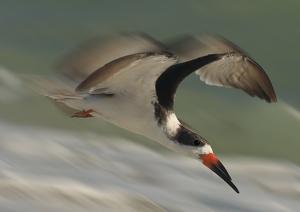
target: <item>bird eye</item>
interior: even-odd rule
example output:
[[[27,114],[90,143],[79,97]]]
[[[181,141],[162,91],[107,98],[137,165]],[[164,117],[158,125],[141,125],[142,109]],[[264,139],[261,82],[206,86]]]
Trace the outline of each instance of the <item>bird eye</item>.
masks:
[[[195,146],[200,146],[198,145],[202,146],[205,144],[199,140],[195,140],[194,143]]]

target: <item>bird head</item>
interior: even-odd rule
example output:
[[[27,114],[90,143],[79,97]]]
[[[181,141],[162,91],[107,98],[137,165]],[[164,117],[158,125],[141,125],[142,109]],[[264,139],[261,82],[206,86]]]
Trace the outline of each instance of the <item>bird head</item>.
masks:
[[[239,194],[239,191],[235,185],[233,184],[230,176],[225,168],[221,162],[217,158],[213,153],[212,149],[209,143],[202,137],[190,126],[181,120],[177,119],[175,113],[170,113],[167,117],[165,123],[163,127],[165,133],[169,141],[167,147],[181,154],[186,156],[200,161],[207,167],[217,174],[220,177]]]
[[[210,169],[220,177],[230,186],[238,193],[239,193],[239,191],[236,186],[232,183],[232,179],[223,165],[213,153],[212,149],[209,143],[202,137],[196,133],[182,126],[181,126],[178,131],[177,135],[175,139],[179,144],[183,154],[187,156],[201,161],[204,165]]]

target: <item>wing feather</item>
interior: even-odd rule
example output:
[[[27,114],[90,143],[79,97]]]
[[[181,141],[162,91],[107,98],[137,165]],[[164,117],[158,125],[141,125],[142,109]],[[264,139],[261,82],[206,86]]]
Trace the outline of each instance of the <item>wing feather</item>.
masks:
[[[114,94],[123,93],[121,92],[127,91],[133,95],[142,90],[146,90],[150,92],[155,89],[155,83],[157,79],[166,69],[178,61],[178,57],[170,53],[164,52],[147,52],[145,53],[140,53],[127,56],[118,59],[111,62],[100,68],[94,72],[88,77],[76,88],[75,92],[79,93],[88,91],[91,94],[97,94],[101,93]]]
[[[244,55],[237,53],[228,53],[220,55],[220,59],[207,64],[196,71],[196,74],[200,76],[200,80],[204,81],[206,84],[211,85],[236,88],[242,90],[251,96],[256,96],[269,102],[273,101],[273,103],[277,101],[275,93],[272,85],[268,77],[262,68],[254,61],[250,58]]]
[[[211,85],[240,89],[252,97],[256,96],[269,102],[275,102],[277,101],[275,92],[271,83],[268,77],[262,68],[254,61],[247,56],[239,53],[230,52],[232,53],[218,54],[212,54],[198,58],[193,60],[170,66],[157,80],[156,85],[156,91],[159,102],[162,106],[168,110],[173,110],[175,95],[178,86],[183,79],[193,72],[200,76],[200,80],[204,81],[206,84]]]

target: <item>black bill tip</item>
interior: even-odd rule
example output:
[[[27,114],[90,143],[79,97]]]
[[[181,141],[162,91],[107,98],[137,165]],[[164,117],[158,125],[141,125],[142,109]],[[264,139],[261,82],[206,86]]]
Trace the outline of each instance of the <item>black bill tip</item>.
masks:
[[[211,170],[214,172],[220,177],[230,186],[238,193],[240,193],[238,189],[232,182],[230,177],[228,173],[223,165],[220,165],[212,164]],[[222,164],[221,161],[220,164]]]
[[[238,193],[239,193],[239,191],[235,185],[232,182],[231,178],[226,169],[223,165],[212,152],[208,154],[201,154],[200,157],[202,160],[204,165],[206,166],[214,172],[220,177],[230,186]]]

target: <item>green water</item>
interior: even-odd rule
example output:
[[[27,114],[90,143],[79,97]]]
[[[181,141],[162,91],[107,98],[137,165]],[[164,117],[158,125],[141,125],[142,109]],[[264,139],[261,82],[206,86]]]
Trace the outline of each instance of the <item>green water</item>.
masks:
[[[289,105],[299,112],[300,108],[300,76],[299,67],[300,7],[300,1],[172,1],[70,1],[49,1],[1,1],[0,12],[0,64],[13,72],[21,74],[50,74],[54,63],[66,52],[80,43],[95,36],[104,35],[115,32],[136,30],[144,32],[163,42],[169,42],[177,37],[182,35],[203,32],[212,32],[223,36],[239,46],[251,55],[265,70],[273,83],[279,102],[275,104],[268,104],[256,98],[252,98],[240,91],[232,89],[225,89],[208,86],[202,82],[193,74],[186,79],[180,87],[176,98],[176,111],[179,117],[197,129],[213,146],[215,154],[248,155],[290,160],[300,164],[300,119],[295,114],[288,112],[284,103]],[[164,151],[159,145],[149,140],[121,129],[117,128],[106,122],[98,119],[72,119],[62,114],[44,97],[26,92],[21,101],[13,103],[0,102],[0,118],[7,121],[24,125],[49,127],[98,132],[102,134],[123,136]]]

